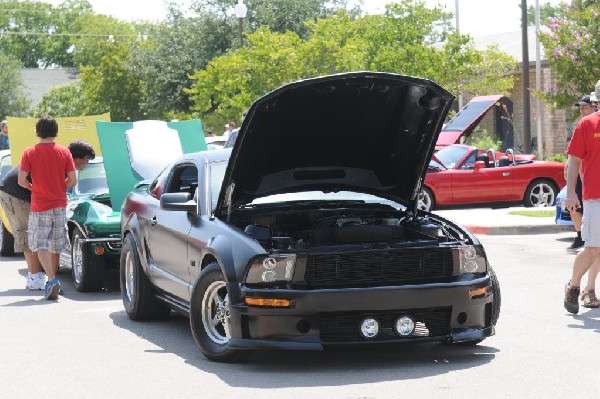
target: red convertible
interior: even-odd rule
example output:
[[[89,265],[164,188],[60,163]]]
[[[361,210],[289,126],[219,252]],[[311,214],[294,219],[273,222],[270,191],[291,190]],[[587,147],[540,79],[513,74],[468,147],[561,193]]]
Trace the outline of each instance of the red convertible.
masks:
[[[564,164],[557,162],[537,161],[534,155],[516,155],[510,149],[503,153],[492,150],[482,150],[468,145],[454,144],[441,149],[432,157],[422,190],[419,196],[419,209],[431,210],[438,206],[447,206],[465,204],[506,203],[520,203],[527,207],[542,206],[553,206],[558,193],[566,183],[564,177]]]

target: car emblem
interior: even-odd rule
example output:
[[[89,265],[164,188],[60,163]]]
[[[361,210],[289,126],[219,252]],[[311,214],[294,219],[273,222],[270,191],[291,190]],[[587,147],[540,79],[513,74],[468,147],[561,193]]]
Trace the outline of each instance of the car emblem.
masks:
[[[265,258],[263,262],[263,266],[267,269],[273,269],[276,265],[276,259],[274,258]]]

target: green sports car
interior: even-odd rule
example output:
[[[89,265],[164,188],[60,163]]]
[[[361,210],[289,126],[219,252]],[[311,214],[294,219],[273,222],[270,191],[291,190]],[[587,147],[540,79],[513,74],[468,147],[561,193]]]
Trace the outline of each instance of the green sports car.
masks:
[[[82,170],[78,172],[78,183],[69,191],[69,201],[67,207],[67,226],[70,243],[60,256],[60,265],[71,267],[74,285],[77,290],[82,292],[97,291],[102,289],[105,271],[110,267],[118,268],[121,245],[120,238],[120,212],[113,211],[102,158],[98,157],[93,160]]]

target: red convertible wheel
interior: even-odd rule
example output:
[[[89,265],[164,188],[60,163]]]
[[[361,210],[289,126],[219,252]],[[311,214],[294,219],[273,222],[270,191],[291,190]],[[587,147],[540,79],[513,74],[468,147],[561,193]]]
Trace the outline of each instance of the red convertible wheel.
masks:
[[[423,187],[418,197],[418,209],[426,211],[430,211],[434,209],[435,205],[435,200],[432,192],[429,188],[425,187]]]
[[[538,179],[530,183],[525,193],[524,204],[527,207],[537,207],[554,206],[558,190],[555,183],[547,179]]]

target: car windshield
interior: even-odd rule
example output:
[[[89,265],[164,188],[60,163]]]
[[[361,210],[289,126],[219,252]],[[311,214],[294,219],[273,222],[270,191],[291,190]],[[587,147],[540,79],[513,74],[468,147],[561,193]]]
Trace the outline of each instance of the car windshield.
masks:
[[[213,211],[216,207],[216,206],[223,181],[228,161],[222,161],[218,162],[211,163],[210,168],[210,174],[211,178],[210,180],[211,200],[211,204]]]
[[[451,169],[455,167],[458,162],[462,159],[469,150],[469,148],[460,146],[448,146],[435,153],[435,156],[446,168]],[[429,165],[435,168],[439,165],[436,161],[432,160]]]
[[[90,163],[78,173],[78,181],[75,190],[75,194],[95,194],[108,193],[109,191],[106,178],[106,174],[103,163]]]

